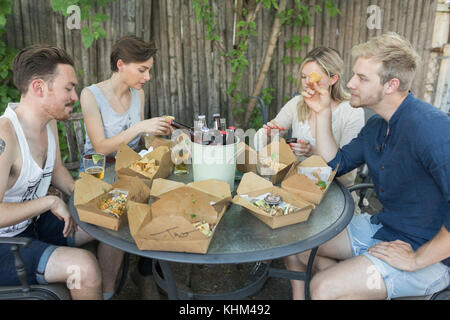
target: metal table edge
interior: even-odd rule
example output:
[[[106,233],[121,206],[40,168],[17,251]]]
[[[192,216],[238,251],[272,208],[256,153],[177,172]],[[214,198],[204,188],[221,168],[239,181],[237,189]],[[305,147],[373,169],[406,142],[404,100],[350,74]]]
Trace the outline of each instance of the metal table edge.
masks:
[[[97,226],[80,221],[75,207],[73,203],[73,192],[70,198],[70,211],[76,222],[79,226],[93,237],[100,241],[107,242],[114,242],[114,246],[119,249],[130,253],[155,259],[179,263],[204,264],[230,264],[245,263],[282,258],[294,254],[306,251],[317,247],[333,238],[347,226],[353,216],[354,208],[354,203],[349,191],[340,181],[334,180],[342,191],[345,199],[344,209],[337,220],[323,231],[300,243],[289,244],[281,247],[241,253],[211,253],[203,254],[180,252],[140,250],[135,244],[115,237],[98,228]]]

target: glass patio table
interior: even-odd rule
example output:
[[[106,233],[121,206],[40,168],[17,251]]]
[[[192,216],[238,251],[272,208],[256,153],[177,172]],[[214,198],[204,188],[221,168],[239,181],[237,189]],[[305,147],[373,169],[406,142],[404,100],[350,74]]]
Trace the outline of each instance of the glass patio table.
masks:
[[[276,229],[272,229],[255,217],[243,207],[231,203],[217,226],[212,240],[206,254],[143,250],[139,250],[126,225],[115,231],[80,221],[76,209],[73,204],[73,193],[70,199],[70,210],[74,218],[80,227],[96,239],[114,247],[129,253],[153,259],[153,273],[155,280],[160,287],[167,292],[169,299],[242,299],[259,291],[269,277],[285,278],[305,281],[305,297],[309,299],[309,284],[311,277],[311,270],[315,255],[319,246],[339,234],[348,224],[353,216],[354,208],[354,202],[348,190],[339,181],[334,180],[322,201],[312,212],[308,221]],[[273,268],[267,263],[263,263],[257,275],[253,277],[251,283],[230,292],[213,295],[199,294],[177,290],[170,262],[193,264],[237,264],[269,261],[303,252],[312,249],[306,272],[299,272]],[[191,166],[188,175],[172,175],[167,179],[187,183],[193,181],[192,172]],[[104,182],[113,183],[116,177],[113,165],[105,170]],[[158,262],[162,271],[162,276],[154,269]]]

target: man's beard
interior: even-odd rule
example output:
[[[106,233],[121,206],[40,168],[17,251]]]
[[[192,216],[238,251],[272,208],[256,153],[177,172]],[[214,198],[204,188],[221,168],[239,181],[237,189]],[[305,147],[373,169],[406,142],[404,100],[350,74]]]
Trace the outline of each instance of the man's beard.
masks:
[[[63,111],[59,111],[57,112],[53,110],[50,109],[52,108],[47,108],[47,113],[54,119],[58,121],[65,121],[69,119],[72,111],[73,111],[74,102],[71,102],[66,104],[65,103]],[[69,113],[66,112],[66,108],[68,108],[69,107],[73,108],[72,109]]]
[[[361,96],[358,96],[360,100],[358,104],[354,104],[350,101],[351,106],[354,108],[370,108],[380,103],[380,100],[381,102],[383,98],[383,94],[382,90],[379,90],[375,95],[368,97],[363,102],[360,97]]]

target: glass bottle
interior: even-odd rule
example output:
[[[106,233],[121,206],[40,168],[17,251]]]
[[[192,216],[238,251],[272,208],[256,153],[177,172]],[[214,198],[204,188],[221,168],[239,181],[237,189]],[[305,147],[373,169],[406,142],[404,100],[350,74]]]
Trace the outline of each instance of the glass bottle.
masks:
[[[213,115],[213,129],[215,130],[219,130],[219,131],[223,130],[221,128],[220,118],[220,114],[216,114],[218,113],[214,114]]]

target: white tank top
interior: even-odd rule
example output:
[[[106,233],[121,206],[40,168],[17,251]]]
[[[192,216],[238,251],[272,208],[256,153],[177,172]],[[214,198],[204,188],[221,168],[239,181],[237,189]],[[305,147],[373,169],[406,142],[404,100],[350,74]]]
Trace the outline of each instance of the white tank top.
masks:
[[[47,193],[50,185],[56,156],[56,145],[54,136],[49,124],[47,127],[48,142],[47,153],[47,158],[43,169],[37,165],[33,158],[29,149],[28,143],[16,114],[13,109],[15,104],[9,104],[4,114],[1,118],[6,118],[10,120],[14,127],[20,147],[22,158],[22,167],[18,179],[11,189],[6,190],[2,201],[12,203],[24,202],[44,197]],[[0,228],[0,237],[12,237],[22,232],[32,223],[32,218],[14,225]]]
[[[133,88],[130,88],[131,99],[130,106],[127,111],[122,114],[119,114],[113,110],[100,88],[95,84],[86,88],[91,91],[95,98],[102,117],[105,137],[107,139],[111,138],[126,130],[133,125],[141,121],[141,103],[139,91]],[[84,154],[94,153],[95,152],[85,127],[86,136],[84,148]],[[135,151],[138,146],[141,135],[139,135],[127,144]]]

